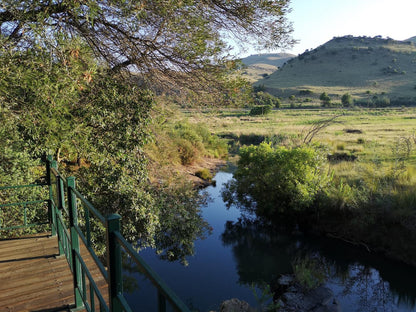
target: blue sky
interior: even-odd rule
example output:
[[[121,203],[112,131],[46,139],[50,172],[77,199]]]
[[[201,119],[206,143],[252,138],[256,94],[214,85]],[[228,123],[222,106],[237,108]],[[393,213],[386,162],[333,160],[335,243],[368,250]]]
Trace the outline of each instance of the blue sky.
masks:
[[[397,40],[404,40],[416,35],[416,0],[292,0],[291,3],[292,12],[288,15],[288,19],[293,23],[294,30],[293,37],[300,42],[292,48],[285,51],[290,53],[297,54],[301,53],[308,49],[314,48],[330,40],[335,36],[353,35],[356,36],[375,36],[390,37]]]

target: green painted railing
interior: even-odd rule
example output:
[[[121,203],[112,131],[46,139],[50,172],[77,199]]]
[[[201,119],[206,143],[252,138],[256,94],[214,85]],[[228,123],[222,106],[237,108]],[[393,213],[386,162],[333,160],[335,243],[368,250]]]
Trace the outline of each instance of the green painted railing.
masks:
[[[36,189],[45,188],[46,184],[28,184],[30,185],[12,186],[0,186],[0,198],[10,197],[14,199],[11,202],[0,204],[0,231],[6,231],[30,228],[49,224],[48,215],[50,212],[47,207],[48,201],[44,199],[38,199],[30,200],[22,199],[26,196],[24,191],[23,194],[18,194],[19,191],[24,190],[28,193],[33,192],[32,190]],[[7,225],[7,221],[11,221],[8,214],[13,214],[14,219],[18,219],[13,223]],[[30,217],[28,216],[28,212],[32,212]]]
[[[135,262],[141,272],[150,280],[157,291],[158,297],[158,311],[163,312],[167,311],[167,302],[176,311],[190,312],[187,307],[165,283],[138,254],[131,245],[123,236],[120,231],[120,215],[114,214],[104,217],[76,188],[75,177],[69,177],[65,179],[58,170],[57,163],[48,155],[46,169],[47,183],[43,185],[30,185],[18,187],[0,187],[0,189],[24,188],[49,186],[49,200],[38,201],[48,204],[47,212],[52,235],[58,235],[59,255],[65,255],[73,275],[75,303],[75,309],[82,308],[88,311],[132,311],[124,296],[123,289],[122,251]],[[97,284],[80,251],[80,243],[84,244],[88,252],[108,284],[109,303],[107,303]],[[92,240],[98,233],[92,229],[102,229],[105,236],[106,266],[94,250]],[[26,216],[28,205],[33,202],[21,202],[17,203],[0,205],[0,210],[15,205],[20,205],[24,207],[23,212]],[[24,227],[42,225],[47,222],[29,223],[25,222],[19,228]],[[11,230],[15,227],[0,228],[0,230]]]

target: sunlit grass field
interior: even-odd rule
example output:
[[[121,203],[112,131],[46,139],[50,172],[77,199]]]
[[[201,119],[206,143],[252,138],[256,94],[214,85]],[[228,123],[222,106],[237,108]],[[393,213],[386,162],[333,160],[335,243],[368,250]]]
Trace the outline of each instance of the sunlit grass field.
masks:
[[[275,135],[287,136],[301,142],[306,135],[316,123],[337,116],[330,125],[324,128],[314,136],[312,142],[319,143],[325,146],[329,154],[340,153],[346,153],[357,157],[356,162],[346,161],[335,162],[330,165],[339,176],[349,177],[351,179],[361,174],[362,169],[365,164],[376,164],[380,171],[385,167],[395,166],[400,161],[405,158],[408,170],[415,172],[411,167],[416,168],[416,107],[401,107],[399,108],[382,108],[328,109],[285,109],[275,110],[267,116],[248,116],[248,110],[240,109],[202,110],[187,110],[183,113],[192,122],[206,124],[211,132],[221,136],[228,135],[240,136],[257,135],[268,137]]]

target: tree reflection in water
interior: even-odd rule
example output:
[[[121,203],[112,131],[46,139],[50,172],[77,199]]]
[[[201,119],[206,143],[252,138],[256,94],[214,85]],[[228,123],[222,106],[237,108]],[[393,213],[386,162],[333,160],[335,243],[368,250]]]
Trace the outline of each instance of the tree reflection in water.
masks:
[[[413,284],[416,279],[416,269],[384,258],[374,253],[370,254],[366,251],[333,239],[321,238],[287,234],[279,232],[270,225],[257,220],[244,217],[235,222],[227,222],[221,238],[224,245],[231,247],[236,260],[239,277],[239,283],[262,287],[265,283],[273,288],[273,284],[280,275],[292,273],[292,263],[295,258],[304,257],[319,257],[329,268],[327,286],[331,288],[342,305],[344,311],[413,311],[416,306],[416,289]]]

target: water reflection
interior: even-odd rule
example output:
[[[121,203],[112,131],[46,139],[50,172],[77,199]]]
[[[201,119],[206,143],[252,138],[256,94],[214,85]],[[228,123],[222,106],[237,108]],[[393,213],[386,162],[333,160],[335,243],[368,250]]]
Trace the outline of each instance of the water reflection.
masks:
[[[255,219],[243,218],[239,210],[232,207],[227,210],[221,196],[221,186],[232,178],[232,174],[220,173],[216,176],[218,186],[206,188],[212,200],[202,210],[203,217],[212,226],[212,234],[205,239],[195,241],[195,256],[186,257],[190,265],[186,267],[177,262],[161,261],[155,250],[149,249],[144,250],[139,253],[145,260],[189,306],[199,311],[219,310],[220,303],[224,300],[236,297],[249,302],[253,307],[258,304],[253,294],[252,284],[262,287],[265,283],[271,285],[279,275],[293,272],[291,262],[296,258],[309,256],[318,257],[329,267],[329,278],[327,284],[334,292],[340,303],[344,312],[355,311],[415,311],[416,288],[414,284],[416,277],[416,269],[384,258],[376,254],[338,240],[279,233],[274,228]],[[128,283],[131,293],[125,295],[135,311],[156,311],[157,294],[140,273],[131,268],[125,268],[125,275],[131,278]]]
[[[279,233],[270,226],[259,221],[242,218],[235,222],[227,222],[224,233],[220,236],[223,244],[231,247],[235,258],[240,283],[261,285],[266,283],[273,286],[276,277],[292,272],[291,262],[297,257],[319,257],[329,268],[327,285],[333,290],[339,300],[344,311],[415,311],[416,289],[413,284],[416,279],[416,269],[384,258],[376,254],[372,254],[367,251],[333,239],[326,239],[314,237],[296,236]]]

